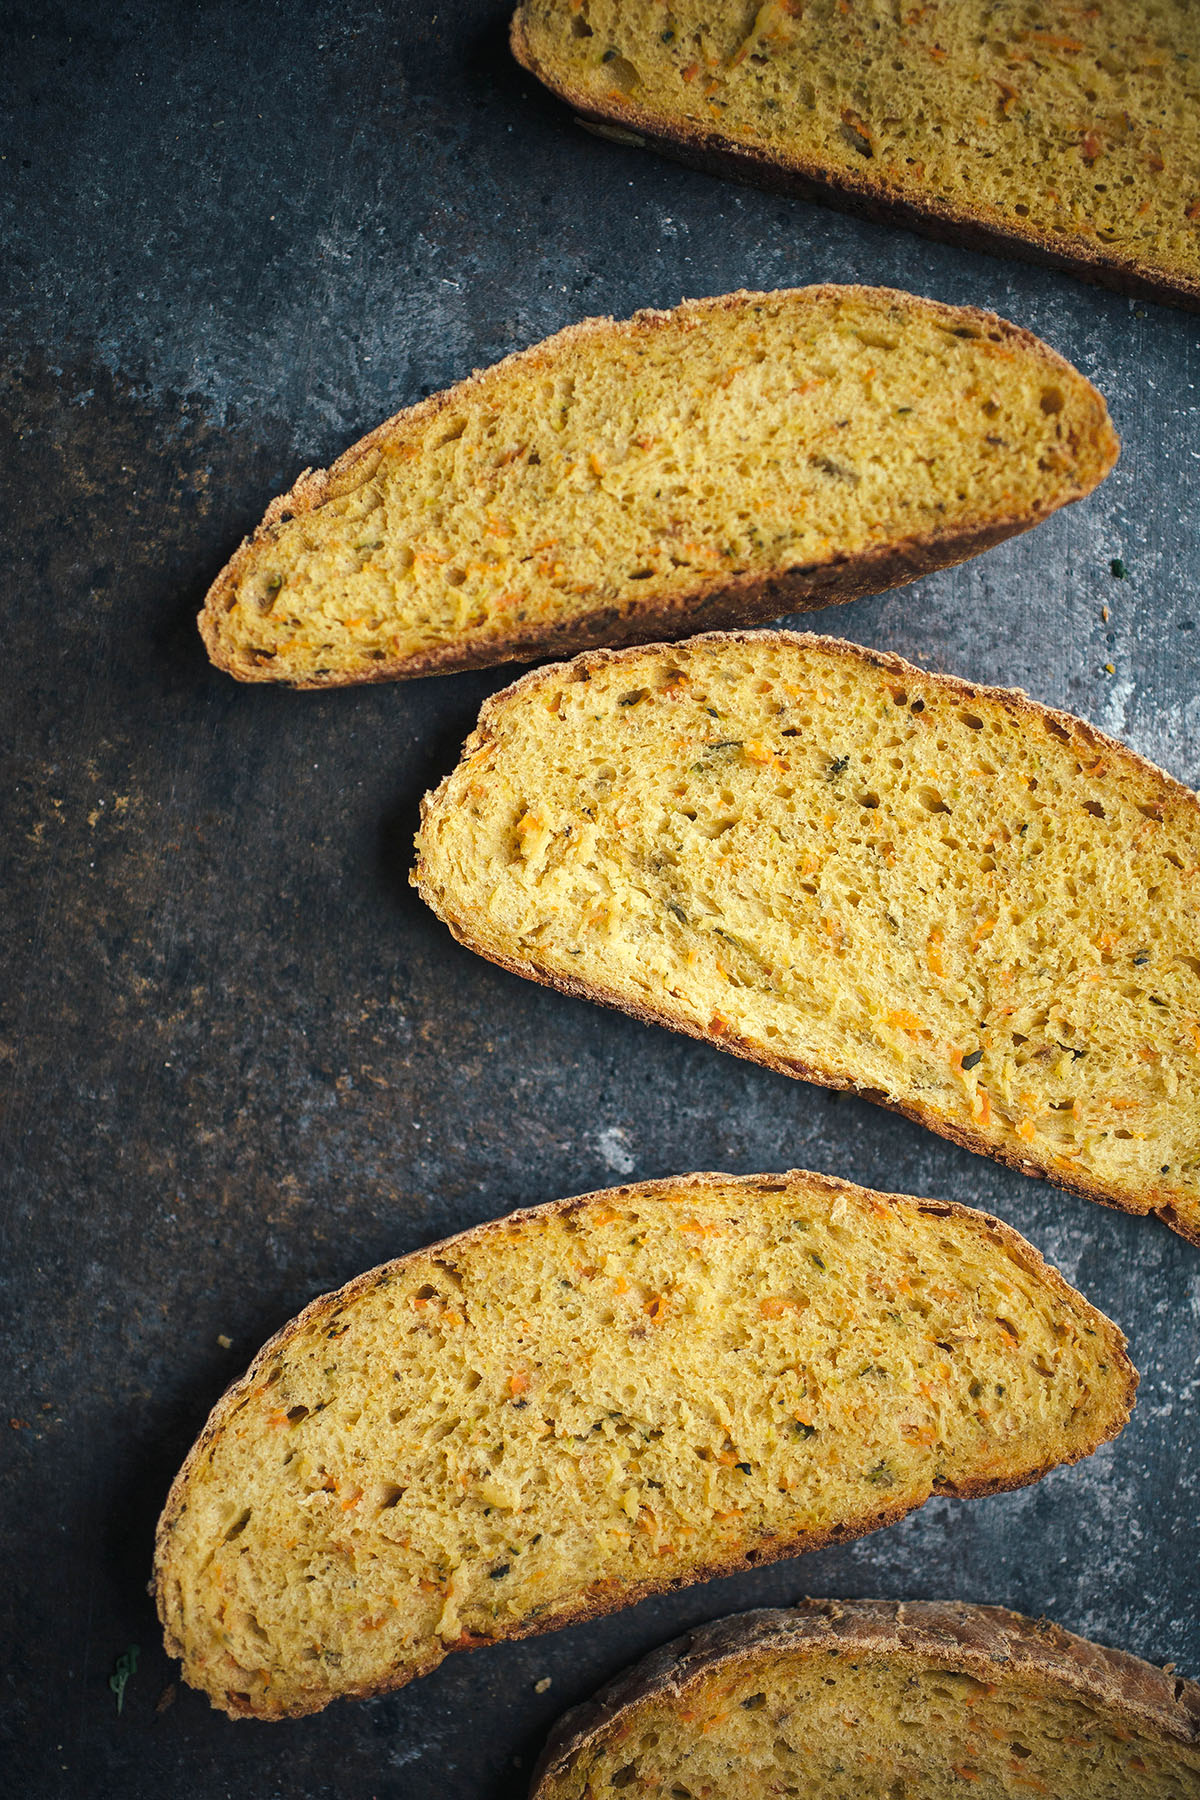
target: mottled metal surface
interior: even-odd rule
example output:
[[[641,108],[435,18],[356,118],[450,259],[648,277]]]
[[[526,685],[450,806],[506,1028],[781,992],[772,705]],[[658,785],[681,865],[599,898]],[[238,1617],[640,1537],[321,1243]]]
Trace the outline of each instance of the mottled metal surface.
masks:
[[[5,7],[3,390],[4,529],[15,559],[4,591],[5,1005],[0,1040],[3,1213],[3,1488],[5,1792],[33,1796],[517,1797],[550,1718],[621,1665],[692,1621],[802,1593],[969,1598],[1010,1604],[1200,1676],[1195,1543],[1200,1254],[1159,1225],[1123,1218],[959,1152],[910,1124],[507,977],[457,948],[405,885],[416,809],[504,672],[316,696],[239,687],[207,666],[191,621],[208,580],[274,492],[400,405],[580,316],[749,286],[860,278],[995,307],[1073,357],[1107,394],[1126,450],[1097,496],[968,567],[820,617],[820,626],[1077,710],[1194,784],[1200,776],[1200,553],[1196,319],[714,180],[587,136],[509,63],[496,4],[95,6],[32,3]],[[656,1601],[598,1624],[460,1658],[392,1698],[284,1726],[229,1722],[174,1683],[145,1594],[153,1523],[170,1477],[212,1402],[265,1336],[313,1295],[377,1261],[479,1219],[612,1180],[703,1167],[753,1172],[792,1164],[988,1206],[1017,1225],[1129,1331],[1144,1381],[1135,1419],[1118,1444],[1033,1490],[977,1503],[937,1501],[899,1527],[849,1547]],[[119,1713],[108,1678],[132,1644],[142,1652]]]

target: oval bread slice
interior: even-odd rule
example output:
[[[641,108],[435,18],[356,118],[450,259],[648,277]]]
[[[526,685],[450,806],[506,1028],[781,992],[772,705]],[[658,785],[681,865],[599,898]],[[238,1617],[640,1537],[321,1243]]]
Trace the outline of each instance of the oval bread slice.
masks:
[[[638,0],[522,0],[512,21],[511,46],[522,64],[586,118],[620,143],[647,144],[704,169],[821,199],[960,243],[1032,258],[1126,291],[1200,308],[1200,16],[1192,0],[1105,0],[1104,5],[1051,7],[1038,14],[1012,0],[961,0],[923,7],[867,6],[858,0],[766,0],[756,7],[673,0],[667,21]]]
[[[691,1800],[736,1794],[747,1800],[787,1794],[818,1800],[943,1800],[959,1795],[1066,1800],[1200,1800],[1200,1687],[1124,1653],[1088,1642],[1042,1619],[1036,1623],[1004,1609],[960,1603],[812,1600],[790,1609],[754,1612],[714,1622],[658,1650],[560,1722],[535,1773],[531,1800],[595,1800],[615,1789]]]
[[[1136,1381],[1121,1334],[1003,1223],[956,1205],[871,1192],[818,1175],[692,1176],[605,1192],[516,1214],[377,1269],[313,1305],[274,1339],[219,1403],[171,1490],[158,1530],[155,1583],[167,1644],[189,1680],[226,1712],[270,1718],[312,1712],[337,1696],[378,1694],[435,1667],[450,1650],[539,1631],[621,1606],[652,1592],[862,1534],[897,1519],[936,1492],[970,1496],[1016,1487],[1088,1454],[1125,1424]]]
[[[199,621],[211,658],[239,679],[317,687],[417,675],[684,633],[700,625],[753,622],[882,590],[982,551],[1090,491],[1111,468],[1119,448],[1101,397],[1077,371],[1033,336],[986,314],[882,289],[830,286],[691,301],[672,311],[585,321],[395,416],[324,471],[305,473],[214,582]]]
[[[679,645],[589,656],[532,673],[486,703],[459,766],[425,803],[414,882],[462,942],[511,970],[690,1033],[786,1073],[865,1093],[967,1146],[1133,1213],[1155,1211],[1200,1243],[1200,804],[1194,794],[1091,726],[1005,690],[975,686],[836,640],[779,633],[708,635]]]

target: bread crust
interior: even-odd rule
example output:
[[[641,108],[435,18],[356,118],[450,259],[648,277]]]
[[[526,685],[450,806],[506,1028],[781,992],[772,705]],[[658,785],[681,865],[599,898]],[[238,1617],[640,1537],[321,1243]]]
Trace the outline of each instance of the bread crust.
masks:
[[[568,1712],[555,1727],[534,1771],[530,1793],[536,1800],[544,1784],[564,1777],[577,1757],[618,1724],[624,1714],[650,1700],[677,1701],[698,1678],[720,1667],[782,1654],[887,1659],[903,1667],[932,1662],[993,1685],[1010,1677],[1043,1682],[1053,1691],[1111,1710],[1127,1723],[1187,1749],[1200,1748],[1200,1686],[1124,1652],[1088,1641],[1044,1619],[1035,1621],[1004,1608],[960,1602],[807,1599],[788,1609],[764,1609],[721,1619],[675,1639],[619,1675],[593,1698]]]
[[[286,682],[295,689],[308,690],[414,678],[579,652],[598,646],[629,646],[687,635],[699,626],[723,628],[769,621],[789,613],[813,610],[905,585],[935,570],[961,563],[1044,521],[1062,506],[1084,498],[1097,483],[1072,487],[1063,498],[1029,512],[999,517],[972,529],[949,528],[766,574],[698,579],[692,588],[659,598],[514,631],[479,644],[441,644],[418,654],[378,662],[367,673],[332,670]],[[279,526],[295,516],[311,513],[370,477],[370,461],[386,444],[427,427],[442,410],[468,402],[497,371],[533,370],[564,349],[622,332],[641,336],[688,319],[770,298],[861,296],[899,300],[931,317],[974,324],[1043,362],[1047,371],[1082,378],[1072,364],[1031,332],[980,308],[953,306],[883,286],[826,283],[766,293],[748,290],[684,302],[674,310],[642,309],[624,322],[601,316],[582,320],[399,412],[347,449],[328,469],[305,469],[289,491],[273,500],[260,524],[211,583],[197,623],[212,663],[242,682],[281,682],[268,666],[252,668],[228,654],[221,627],[239,584],[261,550],[273,543]],[[1101,481],[1116,462],[1120,444],[1104,409],[1097,436],[1103,451]]]
[[[409,881],[461,944],[506,970],[562,992],[622,1011],[646,1024],[666,1026],[778,1072],[838,1091],[855,1091],[879,1105],[914,1120],[964,1148],[989,1157],[1024,1174],[1046,1179],[1064,1191],[1137,1216],[1153,1213],[1190,1242],[1200,1247],[1200,1210],[1194,1220],[1182,1217],[1173,1198],[1119,1191],[1050,1166],[1048,1162],[944,1117],[918,1102],[896,1100],[827,1068],[775,1054],[730,1030],[719,1036],[667,1004],[652,1007],[577,977],[543,971],[527,959],[503,954],[481,942],[468,920],[449,916],[425,872],[420,849]],[[1025,717],[1054,722],[1090,748],[1127,759],[1163,785],[1166,799],[1194,810],[1200,802],[1195,792],[1144,757],[1076,716],[1032,700],[1024,690],[975,683],[948,674],[920,669],[894,653],[875,650],[820,634],[776,630],[771,632],[724,631],[702,634],[686,642],[700,647],[753,642],[761,638],[798,646],[811,646],[868,663],[891,674],[926,683],[960,699],[999,703]],[[461,761],[490,743],[493,718],[520,694],[544,683],[562,680],[568,667],[593,668],[646,653],[644,648],[584,653],[570,664],[551,664],[528,672],[484,702],[476,727],[464,743]],[[421,832],[447,796],[454,770],[421,803]]]
[[[525,1221],[566,1215],[587,1205],[734,1187],[752,1192],[764,1185],[792,1184],[832,1195],[850,1191],[889,1206],[914,1204],[933,1217],[966,1217],[980,1224],[992,1240],[1057,1295],[1078,1303],[1080,1296],[1019,1232],[994,1216],[959,1203],[872,1190],[816,1172],[792,1170],[783,1173],[742,1176],[703,1172],[604,1189],[528,1208],[488,1221],[367,1271],[336,1291],[317,1297],[263,1346],[244,1373],[222,1394],[170,1487],[157,1527],[150,1595],[155,1599],[167,1654],[186,1662],[186,1646],[178,1629],[170,1590],[172,1535],[187,1506],[188,1488],[208,1449],[221,1435],[243,1399],[251,1395],[264,1369],[299,1336],[332,1319],[381,1281],[419,1260],[485,1241]],[[390,1692],[438,1666],[449,1653],[568,1627],[629,1606],[653,1595],[843,1543],[895,1523],[938,1493],[958,1498],[981,1497],[1030,1485],[1057,1467],[1070,1466],[1119,1434],[1131,1414],[1139,1378],[1128,1353],[1126,1337],[1113,1322],[1093,1307],[1089,1308],[1112,1339],[1112,1380],[1121,1387],[1110,1432],[1078,1451],[1001,1477],[939,1483],[919,1499],[879,1509],[845,1524],[778,1543],[755,1545],[750,1554],[699,1563],[694,1572],[667,1580],[623,1584],[607,1578],[575,1609],[510,1623],[492,1637],[468,1635],[435,1650],[426,1662],[373,1684],[335,1690],[276,1711],[254,1705],[233,1692],[205,1687],[213,1704],[233,1717],[285,1718],[317,1712],[335,1698],[368,1699]]]
[[[602,136],[611,134],[630,147],[649,147],[703,172],[830,205],[876,222],[898,225],[962,248],[1032,261],[1122,293],[1193,311],[1200,311],[1200,281],[1182,274],[1173,276],[1138,259],[1118,255],[1082,236],[1061,239],[1032,225],[1020,231],[988,214],[988,208],[959,206],[933,195],[903,194],[880,179],[848,170],[832,170],[819,162],[747,146],[714,131],[675,123],[661,113],[626,98],[604,109],[568,83],[559,82],[540,63],[525,28],[525,5],[519,4],[510,23],[510,46],[516,61],[573,110],[584,127]]]

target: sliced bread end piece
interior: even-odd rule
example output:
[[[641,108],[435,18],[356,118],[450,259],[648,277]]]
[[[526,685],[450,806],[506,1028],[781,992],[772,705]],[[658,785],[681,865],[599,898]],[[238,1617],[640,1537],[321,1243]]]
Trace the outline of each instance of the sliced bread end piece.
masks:
[[[826,1800],[944,1800],[968,1792],[1022,1800],[1038,1794],[1072,1800],[1200,1800],[1200,1686],[1134,1657],[1000,1608],[962,1603],[809,1600],[787,1610],[764,1610],[716,1621],[653,1653],[559,1722],[534,1773],[531,1800],[593,1800],[614,1790],[691,1799],[728,1792],[732,1771],[744,1800],[789,1793]]]

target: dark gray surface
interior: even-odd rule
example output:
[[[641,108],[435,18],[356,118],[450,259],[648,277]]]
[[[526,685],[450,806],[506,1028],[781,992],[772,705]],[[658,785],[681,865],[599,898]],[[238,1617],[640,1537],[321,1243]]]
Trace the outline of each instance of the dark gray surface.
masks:
[[[402,404],[580,316],[750,286],[861,278],[994,307],[1074,358],[1107,394],[1126,449],[1097,496],[966,568],[819,617],[820,626],[973,677],[1017,683],[1120,734],[1189,783],[1200,777],[1198,320],[704,177],[588,137],[509,63],[497,5],[49,5],[3,9],[12,102],[4,129],[4,528],[16,556],[4,603],[5,1009],[0,1027],[0,1162],[5,1190],[3,1491],[5,1791],[26,1796],[516,1797],[551,1717],[683,1624],[804,1593],[969,1598],[1012,1604],[1200,1676],[1195,1543],[1200,1254],[1156,1223],[1123,1218],[968,1156],[905,1122],[503,976],[456,947],[405,885],[418,795],[450,766],[480,702],[505,672],[317,696],[239,687],[207,666],[192,621],[207,582],[274,492]],[[1118,1444],[1033,1490],[977,1503],[942,1502],[858,1545],[663,1599],[591,1626],[459,1658],[396,1696],[286,1726],[228,1722],[173,1680],[145,1594],[154,1519],[170,1477],[214,1399],[267,1334],[311,1297],[375,1262],[485,1217],[609,1181],[704,1166],[751,1172],[795,1164],[990,1207],[1022,1229],[1129,1332],[1144,1382],[1135,1419]],[[130,1644],[142,1650],[120,1717],[107,1680]]]

